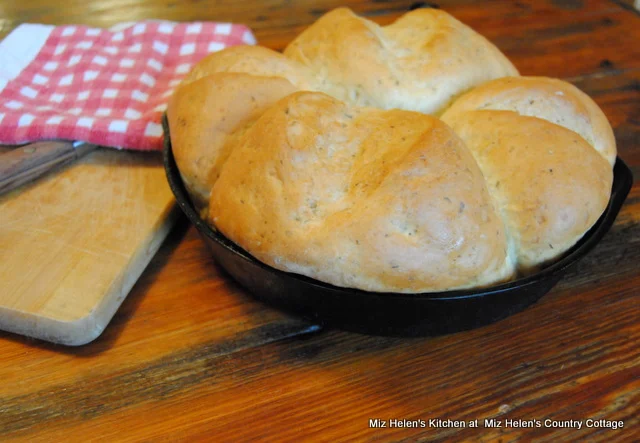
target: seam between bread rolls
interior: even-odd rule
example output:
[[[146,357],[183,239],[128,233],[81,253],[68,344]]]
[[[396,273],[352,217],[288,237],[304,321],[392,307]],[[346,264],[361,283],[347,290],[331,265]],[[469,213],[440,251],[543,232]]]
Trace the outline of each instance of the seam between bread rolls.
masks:
[[[301,274],[337,285],[376,291],[411,293],[484,286],[512,278],[517,270],[528,273],[569,249],[594,224],[609,198],[616,149],[610,125],[596,104],[577,88],[555,79],[517,77],[518,72],[491,42],[440,10],[407,14],[385,28],[359,18],[344,8],[327,15],[289,44],[284,55],[265,49],[236,49],[211,55],[199,65],[174,94],[168,112],[176,161],[190,194],[200,209],[210,203],[209,223],[258,259],[281,270]],[[496,175],[522,195],[498,193],[492,188]],[[467,57],[452,72],[444,62],[457,63],[456,50]],[[572,187],[590,197],[568,198]],[[496,144],[485,158],[482,153],[484,142]],[[221,125],[226,115],[238,116],[230,126]],[[527,161],[511,156],[509,142]],[[524,176],[505,174],[504,163]],[[434,58],[442,70],[428,71]],[[181,118],[190,121],[187,129],[177,124]],[[414,111],[424,111],[441,116],[441,120]],[[421,23],[430,29],[418,32]]]
[[[277,268],[310,276],[338,285],[354,286],[374,291],[420,292],[427,286],[437,289],[459,288],[502,281],[511,275],[510,264],[506,262],[503,227],[489,200],[483,177],[473,158],[452,130],[435,118],[410,111],[363,109],[355,111],[344,104],[321,93],[299,92],[282,99],[264,113],[245,135],[230,157],[211,194],[210,219],[227,237],[246,248],[260,260]],[[336,170],[310,173],[309,165],[326,165],[331,147],[335,151],[329,164]],[[305,120],[291,139],[285,128],[297,118]],[[269,172],[273,167],[283,172],[277,185],[269,181]],[[447,164],[464,166],[450,178],[442,166]],[[317,216],[307,210],[309,197],[318,201]],[[256,151],[255,144],[267,132],[273,136]],[[361,167],[367,153],[378,155],[367,167]],[[388,126],[382,134],[378,123],[382,119],[399,127]],[[250,157],[255,152],[255,165],[249,165],[244,159]],[[367,190],[363,192],[358,185],[360,173]],[[388,167],[383,161],[385,150],[390,155]],[[343,117],[346,113],[355,115],[351,119]],[[399,151],[402,136],[407,138]],[[405,137],[408,129],[415,136]],[[341,121],[347,122],[347,127],[342,129]]]

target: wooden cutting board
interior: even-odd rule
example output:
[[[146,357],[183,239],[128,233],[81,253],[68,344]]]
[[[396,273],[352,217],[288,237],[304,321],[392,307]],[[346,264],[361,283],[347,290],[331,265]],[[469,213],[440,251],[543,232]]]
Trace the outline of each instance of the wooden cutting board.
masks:
[[[177,216],[177,210],[163,171],[160,153],[142,153],[97,149],[76,162],[39,180],[0,197],[0,329],[67,345],[80,345],[90,342],[100,335],[166,236]]]

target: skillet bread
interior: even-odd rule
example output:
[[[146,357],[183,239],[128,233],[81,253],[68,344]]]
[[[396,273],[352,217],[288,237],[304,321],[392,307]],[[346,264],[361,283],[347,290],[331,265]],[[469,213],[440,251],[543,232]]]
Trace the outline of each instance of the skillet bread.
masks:
[[[409,12],[392,24],[382,28],[342,7],[325,15],[293,41],[282,54],[261,47],[234,47],[210,55],[194,68],[172,96],[167,111],[175,160],[193,202],[212,226],[261,261],[280,270],[302,274],[334,285],[380,292],[415,293],[487,286],[532,272],[560,257],[593,226],[605,209],[610,196],[616,152],[615,139],[607,118],[589,96],[564,81],[542,77],[522,77],[497,47],[443,11],[426,9]]]

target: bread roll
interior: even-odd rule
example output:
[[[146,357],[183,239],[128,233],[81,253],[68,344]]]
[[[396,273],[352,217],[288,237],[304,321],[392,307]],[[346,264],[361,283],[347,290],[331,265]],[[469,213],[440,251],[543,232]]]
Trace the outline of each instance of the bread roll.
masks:
[[[196,64],[185,78],[182,83],[184,85],[212,74],[225,72],[230,73],[243,73],[257,76],[276,77],[283,77],[299,89],[313,89],[313,76],[304,65],[286,57],[280,53],[260,46],[232,46],[209,55]]]
[[[500,213],[506,226],[511,248],[515,251],[519,270],[524,272],[531,271],[564,253],[572,246],[593,226],[605,209],[609,199],[612,183],[612,169],[608,162],[577,133],[542,119],[520,115],[510,111],[493,111],[482,110],[457,113],[454,118],[447,113],[444,119],[462,139],[471,151],[481,169],[494,202]]]
[[[445,121],[454,119],[459,113],[471,110],[507,110],[516,112],[522,115],[537,117],[567,128],[578,134],[598,151],[612,166],[615,162],[617,149],[614,135],[606,116],[592,99],[573,85],[561,80],[543,77],[509,77],[490,81],[474,89],[454,102],[443,117]]]
[[[197,210],[205,209],[208,204],[210,192],[233,146],[230,141],[250,123],[263,113],[267,108],[281,98],[297,90],[288,80],[278,77],[262,77],[236,73],[215,73],[201,78],[181,86],[172,96],[168,106],[167,113],[174,155],[182,178]]]
[[[473,158],[458,137],[438,119],[414,112],[353,107],[321,93],[301,92],[286,97],[267,110],[237,142],[212,190],[209,219],[221,232],[262,261],[279,269],[298,273],[340,286],[355,287],[373,291],[413,292],[468,287],[502,281],[512,276],[513,267],[502,222],[494,210],[482,175]]]
[[[606,208],[610,195],[616,148],[612,130],[602,111],[590,98],[569,83],[547,78],[523,77],[491,43],[441,10],[416,10],[384,28],[357,17],[344,7],[327,14],[290,44],[284,55],[259,47],[236,47],[213,54],[198,64],[173,95],[167,110],[175,159],[190,195],[209,223],[258,259],[278,269],[301,274],[339,286],[389,292],[410,293],[488,286],[537,269],[560,257],[590,229]]]
[[[496,47],[483,37],[445,12],[437,9],[417,9],[404,15],[391,25],[383,27],[357,16],[347,8],[338,8],[328,13],[304,31],[283,51],[287,57],[307,66],[315,75],[316,89],[349,103],[386,109],[395,108],[418,111],[430,114],[439,114],[455,97],[477,85],[495,78],[518,75],[518,71]]]

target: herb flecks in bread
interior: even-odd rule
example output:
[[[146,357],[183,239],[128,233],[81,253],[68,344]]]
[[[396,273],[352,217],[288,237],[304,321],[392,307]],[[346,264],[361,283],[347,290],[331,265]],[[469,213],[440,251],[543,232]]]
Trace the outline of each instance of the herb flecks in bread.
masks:
[[[567,82],[541,77],[519,77],[515,68],[491,43],[443,11],[421,10],[409,13],[384,28],[341,8],[326,15],[295,39],[282,54],[260,47],[235,47],[210,55],[194,68],[172,97],[168,113],[175,158],[190,196],[211,224],[258,259],[274,267],[338,285],[376,291],[412,293],[484,286],[508,280],[521,272],[529,272],[560,257],[584,235],[604,211],[610,195],[616,148],[610,124],[593,100]]]
[[[430,114],[438,114],[458,95],[486,81],[501,77],[518,75],[518,71],[496,47],[482,36],[447,13],[436,9],[418,9],[407,13],[388,26],[382,26],[357,16],[347,8],[338,8],[328,13],[308,28],[289,44],[284,52],[287,57],[306,66],[315,76],[315,88],[347,102],[363,106],[373,106],[386,109],[395,108],[417,111]]]
[[[474,159],[454,132],[438,119],[414,112],[368,108],[355,108],[321,93],[299,92],[283,99],[264,113],[237,143],[211,193],[210,220],[220,231],[264,262],[281,269],[317,278],[336,285],[362,288],[366,290],[416,292],[428,287],[434,290],[489,284],[507,279],[513,274],[512,260],[508,257],[504,228],[492,205],[483,177]]]
[[[215,73],[198,79],[181,86],[172,97],[168,106],[167,113],[175,158],[185,185],[197,208],[201,209],[208,204],[210,192],[222,169],[227,158],[234,146],[233,140],[277,100],[297,90],[288,80],[278,77],[264,77],[238,73]]]

